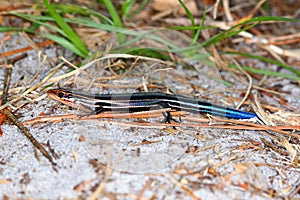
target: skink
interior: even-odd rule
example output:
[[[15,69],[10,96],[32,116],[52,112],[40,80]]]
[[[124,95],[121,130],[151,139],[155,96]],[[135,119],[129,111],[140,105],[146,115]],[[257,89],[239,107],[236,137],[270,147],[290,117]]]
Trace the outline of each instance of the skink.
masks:
[[[52,89],[47,91],[48,96],[53,99],[77,109],[92,113],[98,114],[105,111],[122,112],[135,112],[148,111],[152,109],[165,108],[170,108],[175,111],[185,111],[193,113],[197,113],[210,114],[235,119],[243,119],[258,118],[258,116],[254,113],[237,110],[217,105],[180,95],[170,94],[158,92],[125,93],[115,94],[90,94],[60,89]],[[166,118],[166,122],[170,123],[171,117],[170,112],[165,113]]]

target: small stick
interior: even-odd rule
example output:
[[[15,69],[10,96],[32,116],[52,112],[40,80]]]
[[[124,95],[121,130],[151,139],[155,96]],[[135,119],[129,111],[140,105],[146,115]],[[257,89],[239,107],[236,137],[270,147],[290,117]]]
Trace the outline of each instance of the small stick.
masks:
[[[1,105],[5,104],[7,100],[7,96],[9,88],[9,86],[11,78],[12,71],[12,67],[7,67],[6,70],[6,74],[5,78],[4,83],[3,93],[2,93],[0,105]],[[9,66],[13,66],[13,64],[19,60],[20,60],[27,56],[28,55],[25,54],[18,56],[14,58],[11,61],[11,65]]]
[[[6,74],[5,78],[4,83],[3,93],[1,97],[1,101],[0,104],[5,104],[7,100],[7,96],[9,88],[9,84],[11,79],[12,68],[7,68],[6,70]]]
[[[56,163],[55,163],[50,155],[45,149],[34,137],[29,131],[14,115],[6,108],[2,111],[7,117],[7,118],[11,120],[24,134],[38,150],[49,160],[51,164],[56,165]]]

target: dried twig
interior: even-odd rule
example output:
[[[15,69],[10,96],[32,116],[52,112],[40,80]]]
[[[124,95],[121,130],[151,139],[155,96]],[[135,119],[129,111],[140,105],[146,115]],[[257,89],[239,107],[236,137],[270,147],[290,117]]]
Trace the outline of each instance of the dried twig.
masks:
[[[45,150],[43,146],[38,142],[24,125],[7,109],[5,109],[2,111],[7,117],[7,118],[11,120],[24,134],[32,143],[51,163],[52,164],[55,166],[56,164],[53,160],[49,153]]]
[[[249,83],[247,89],[246,94],[245,94],[243,99],[236,108],[239,109],[244,103],[248,97],[250,93],[253,83],[251,76],[244,70],[242,68],[237,61],[233,59],[234,62],[238,68],[248,79]]]

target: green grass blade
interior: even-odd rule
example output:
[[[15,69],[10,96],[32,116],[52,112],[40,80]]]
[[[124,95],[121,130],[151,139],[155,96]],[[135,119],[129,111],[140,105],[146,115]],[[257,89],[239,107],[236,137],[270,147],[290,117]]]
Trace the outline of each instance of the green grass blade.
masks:
[[[277,65],[290,71],[299,77],[300,77],[300,71],[297,70],[292,67],[278,61],[268,58],[256,55],[248,54],[250,53],[234,52],[226,52],[226,54],[232,54],[244,56],[250,58],[258,59],[259,60],[273,64]]]
[[[240,23],[241,25],[253,22],[260,22],[275,21],[281,21],[296,22],[300,22],[300,19],[290,18],[283,17],[271,16],[262,16],[258,17],[255,17],[245,21],[245,22]]]
[[[38,34],[48,39],[52,40],[57,43],[73,52],[77,55],[81,57],[85,57],[85,55],[79,50],[73,44],[67,40],[65,38],[50,34],[41,34],[37,33],[37,35]],[[63,36],[66,36],[64,32],[60,29],[48,23],[36,20],[33,18],[28,17],[26,14],[14,13],[13,12],[9,14],[13,14],[27,20],[31,21],[36,24],[45,26],[59,33]],[[11,27],[0,27],[0,32],[13,31],[22,31],[32,33],[36,33],[32,28],[33,27],[30,27],[27,29]],[[49,17],[45,17],[48,18],[53,20],[53,18]],[[39,16],[36,16],[36,18],[39,18]]]
[[[51,6],[55,7],[54,8],[61,11],[61,13],[67,13],[78,14],[86,16],[94,16],[98,18],[103,23],[112,25],[113,23],[110,19],[100,13],[88,8],[72,4],[56,4]]]
[[[51,17],[47,16],[37,16],[26,14],[11,12],[8,13],[19,17],[20,17],[29,21],[31,21],[38,24],[49,28],[65,37],[67,37],[67,36],[63,30],[58,28],[58,27],[53,25],[46,22],[44,21],[53,21],[55,20]]]
[[[78,18],[64,18],[64,21],[68,23],[73,23],[77,25],[79,25],[96,28],[98,29],[105,30],[112,32],[121,33],[127,32],[127,29],[122,28],[107,24],[103,24],[94,22],[88,19]],[[68,36],[60,29],[55,26],[54,26],[49,23],[46,22],[49,21],[56,21],[50,16],[37,16],[28,14],[24,14],[12,12],[7,12],[10,14],[15,15],[30,21],[38,23],[44,26],[48,27],[66,37]],[[133,33],[133,31],[128,31],[129,33]]]
[[[80,50],[84,56],[88,55],[89,52],[86,47],[82,40],[79,37],[72,29],[64,20],[56,11],[52,5],[50,4],[48,0],[43,0],[44,5],[46,6],[50,14],[54,19],[58,25],[68,37],[68,38],[74,45],[74,46]]]
[[[121,20],[114,6],[110,0],[102,0],[108,11],[109,12],[111,17],[113,21],[115,26],[118,27],[123,27],[122,21]],[[124,34],[118,34],[118,39],[120,43],[122,43],[126,41],[126,38]]]
[[[194,16],[193,15],[187,7],[183,2],[182,0],[178,0],[181,5],[184,9],[187,15],[191,22],[192,26],[196,25],[195,24]],[[194,31],[192,31],[192,35],[194,38]]]
[[[23,28],[11,27],[2,26],[2,28],[0,25],[0,32],[4,32],[15,31],[23,31],[24,29]]]
[[[202,18],[201,23],[200,23],[196,32],[193,38],[192,39],[192,44],[190,45],[195,45],[197,42],[199,38],[202,28],[204,25],[204,24],[206,17],[206,10],[205,8]]]
[[[128,17],[129,18],[130,13],[134,4],[136,1],[137,0],[126,0],[123,4],[121,8],[121,11],[123,19],[125,18],[125,21]]]
[[[222,40],[229,38],[240,33],[241,32],[245,31],[255,26],[258,22],[255,24],[251,24],[241,29],[238,28],[243,25],[239,24],[227,30],[215,35],[209,39],[204,42],[199,45],[201,46],[208,46],[212,44],[215,44],[221,41]]]
[[[284,78],[293,80],[300,81],[300,77],[295,76],[288,74],[277,72],[272,71],[268,70],[254,68],[252,67],[242,66],[242,67],[244,70],[258,74],[270,76],[274,76]],[[237,66],[233,64],[229,64],[229,67],[234,69],[238,69],[238,67]]]
[[[127,18],[131,19],[132,18],[142,11],[142,9],[143,11],[148,2],[148,0],[143,0],[139,6],[135,10],[130,13],[129,12]]]
[[[81,57],[85,57],[87,56],[80,51],[78,49],[74,44],[62,37],[56,36],[58,35],[48,34],[42,34],[40,35],[48,39],[52,40],[58,44],[66,48],[67,49],[68,49],[77,55]]]

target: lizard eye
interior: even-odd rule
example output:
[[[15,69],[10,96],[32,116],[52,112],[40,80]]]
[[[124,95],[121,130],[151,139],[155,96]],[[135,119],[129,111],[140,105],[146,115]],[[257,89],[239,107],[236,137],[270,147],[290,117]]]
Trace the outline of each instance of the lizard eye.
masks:
[[[60,92],[56,95],[60,98],[63,98],[64,97],[64,93],[62,92]]]

